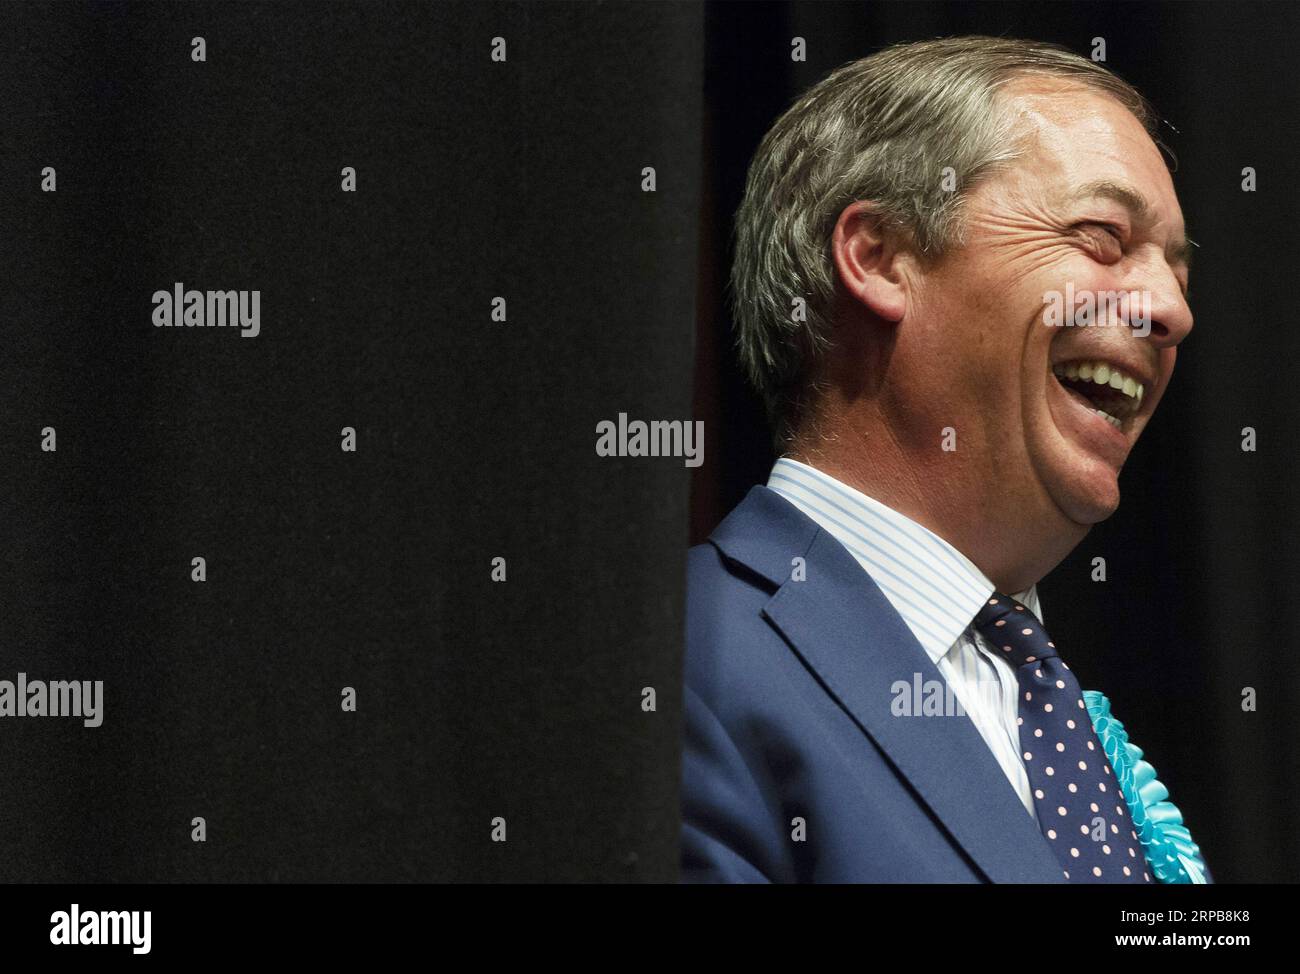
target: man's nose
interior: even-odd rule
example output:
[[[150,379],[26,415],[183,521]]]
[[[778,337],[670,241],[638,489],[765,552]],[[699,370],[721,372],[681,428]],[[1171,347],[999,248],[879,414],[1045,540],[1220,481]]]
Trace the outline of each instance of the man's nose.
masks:
[[[1179,344],[1190,332],[1193,326],[1193,316],[1187,301],[1177,281],[1170,272],[1166,271],[1165,280],[1158,281],[1151,290],[1150,327],[1148,338],[1157,348],[1173,347]]]

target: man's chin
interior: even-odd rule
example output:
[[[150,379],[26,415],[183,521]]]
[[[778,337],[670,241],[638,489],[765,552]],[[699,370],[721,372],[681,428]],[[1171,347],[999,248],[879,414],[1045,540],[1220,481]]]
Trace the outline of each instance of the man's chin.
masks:
[[[1058,506],[1069,520],[1083,527],[1088,527],[1101,522],[1113,515],[1119,506],[1120,494],[1117,477],[1103,474],[1099,476],[1073,479],[1070,483],[1060,485],[1053,491]]]

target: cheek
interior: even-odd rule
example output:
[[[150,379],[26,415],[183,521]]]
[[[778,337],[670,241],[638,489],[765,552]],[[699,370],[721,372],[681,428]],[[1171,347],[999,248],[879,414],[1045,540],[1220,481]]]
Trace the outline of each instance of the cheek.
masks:
[[[1033,345],[1033,336],[1026,333],[1040,322],[1042,310],[1041,295],[1023,286],[1000,286],[991,282],[984,286],[972,288],[961,304],[954,308],[948,320],[962,360],[954,366],[964,381],[986,397],[997,398],[997,391],[1013,394],[1019,386],[1027,345]]]
[[[972,404],[985,414],[1020,413],[1028,362],[1036,369],[1043,365],[1054,330],[1043,325],[1044,292],[1064,286],[1064,282],[1087,270],[1087,261],[1078,261],[1078,251],[1057,249],[1001,255],[997,258],[951,266],[942,276],[930,280],[919,301],[917,321],[933,331],[925,336],[930,364],[940,363],[950,399]]]
[[[1152,404],[1152,409],[1158,406],[1174,377],[1177,349],[1171,347],[1160,349],[1158,353],[1159,371],[1161,382],[1154,391],[1155,398]]]

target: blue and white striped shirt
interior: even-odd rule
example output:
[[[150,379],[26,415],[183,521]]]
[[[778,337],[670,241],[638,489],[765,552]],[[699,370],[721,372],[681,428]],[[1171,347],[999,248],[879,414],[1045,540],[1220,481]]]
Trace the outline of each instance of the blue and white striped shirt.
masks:
[[[784,456],[774,464],[767,486],[795,505],[843,545],[865,569],[921,644],[990,748],[1030,815],[1036,817],[1034,800],[1021,756],[1018,725],[1018,684],[1013,666],[997,655],[987,641],[971,627],[976,614],[995,590],[993,582],[956,548],[920,524],[821,471]],[[1022,593],[1006,593],[1042,619],[1035,586]]]

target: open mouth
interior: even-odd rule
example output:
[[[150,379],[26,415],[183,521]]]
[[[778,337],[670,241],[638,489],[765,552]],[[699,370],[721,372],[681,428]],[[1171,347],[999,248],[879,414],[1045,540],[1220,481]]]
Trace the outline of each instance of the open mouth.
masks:
[[[1141,382],[1107,362],[1094,360],[1077,360],[1055,364],[1052,368],[1053,374],[1066,391],[1095,412],[1117,429],[1123,430],[1128,421],[1139,412],[1145,388]]]

